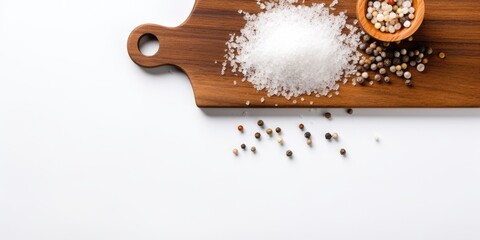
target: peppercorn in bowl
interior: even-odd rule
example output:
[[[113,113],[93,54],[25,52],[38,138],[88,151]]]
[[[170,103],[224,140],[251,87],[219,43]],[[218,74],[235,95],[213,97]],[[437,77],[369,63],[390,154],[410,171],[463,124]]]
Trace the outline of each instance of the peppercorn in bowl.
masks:
[[[413,35],[419,28],[423,22],[425,11],[425,5],[424,0],[357,0],[356,13],[360,24],[366,33],[379,40],[386,42],[395,42],[403,40]]]

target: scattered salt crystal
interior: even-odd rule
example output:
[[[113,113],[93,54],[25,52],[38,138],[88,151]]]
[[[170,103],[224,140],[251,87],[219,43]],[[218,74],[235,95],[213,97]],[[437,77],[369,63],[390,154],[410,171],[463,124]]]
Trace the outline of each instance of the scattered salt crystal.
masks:
[[[312,101],[310,101],[310,105],[313,105],[315,103]]]
[[[331,4],[329,6],[330,8],[334,7],[338,4],[338,0],[333,0]]]
[[[261,103],[264,103],[265,102],[265,98],[263,97],[260,99]]]
[[[237,81],[235,79],[233,82],[234,85],[237,85]]]
[[[305,98],[302,97],[301,100],[302,102],[305,101]]]
[[[241,72],[244,76],[244,80],[249,81],[258,90],[266,90],[269,96],[283,96],[288,99],[304,94],[316,93],[316,97],[329,95],[330,91],[335,91],[336,82],[348,77],[356,73],[355,64],[361,55],[357,50],[360,43],[360,36],[359,29],[346,23],[347,17],[344,12],[336,15],[331,13],[324,3],[307,6],[301,5],[297,6],[298,0],[266,0],[268,1],[257,2],[263,11],[257,14],[250,14],[244,11],[243,12],[246,23],[240,35],[230,34],[230,40],[226,42],[227,49],[225,58],[229,65],[224,64],[222,74],[228,66],[234,72]],[[335,0],[331,3],[335,5],[339,2]]]
[[[246,101],[246,105],[249,106],[250,106],[250,101]]]

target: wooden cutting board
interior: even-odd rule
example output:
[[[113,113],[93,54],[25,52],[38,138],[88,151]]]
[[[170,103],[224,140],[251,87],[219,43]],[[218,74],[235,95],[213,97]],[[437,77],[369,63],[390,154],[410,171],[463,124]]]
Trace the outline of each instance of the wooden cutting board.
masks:
[[[140,66],[150,68],[169,64],[177,66],[187,74],[192,85],[197,105],[201,107],[247,107],[245,102],[250,101],[249,107],[480,107],[480,10],[480,0],[426,0],[426,13],[424,23],[414,36],[415,41],[423,42],[435,50],[435,56],[431,57],[424,74],[413,69],[415,88],[406,87],[403,81],[393,76],[393,84],[378,84],[362,86],[342,85],[338,96],[317,98],[313,96],[302,96],[304,101],[299,97],[295,103],[282,97],[266,97],[266,91],[256,91],[249,82],[241,82],[242,76],[234,76],[229,70],[224,77],[221,73],[225,45],[230,33],[238,33],[245,23],[242,16],[238,13],[239,9],[253,13],[261,11],[254,0],[197,0],[191,15],[183,24],[175,28],[164,27],[154,24],[144,24],[133,30],[128,40],[128,51],[132,60]],[[160,49],[154,56],[146,57],[139,50],[138,43],[140,38],[147,34],[152,34],[160,41]],[[352,21],[355,17],[356,0],[340,0],[337,10],[346,10]],[[442,60],[437,55],[439,51],[445,52],[447,57]],[[306,4],[313,2],[322,2],[306,0]],[[260,102],[262,97],[266,99],[264,103]],[[236,80],[238,85],[232,84]]]

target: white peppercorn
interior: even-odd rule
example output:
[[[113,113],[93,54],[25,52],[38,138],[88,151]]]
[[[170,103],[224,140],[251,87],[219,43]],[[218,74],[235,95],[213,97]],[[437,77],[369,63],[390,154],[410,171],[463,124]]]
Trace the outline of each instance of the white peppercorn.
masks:
[[[417,69],[419,72],[423,72],[425,69],[425,65],[423,64],[419,64],[417,65]]]
[[[410,79],[412,76],[410,72],[408,71],[406,71],[403,76],[404,76],[405,79]]]
[[[394,73],[396,72],[396,66],[391,66],[390,69],[391,72]]]
[[[363,79],[367,79],[369,76],[368,72],[363,72],[361,76],[362,76]]]

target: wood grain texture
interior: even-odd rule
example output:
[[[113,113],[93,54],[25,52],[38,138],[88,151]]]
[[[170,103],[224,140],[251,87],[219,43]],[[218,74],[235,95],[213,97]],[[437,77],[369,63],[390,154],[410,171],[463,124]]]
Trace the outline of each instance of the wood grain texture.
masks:
[[[261,11],[254,0],[231,0],[227,1],[211,0],[197,0],[191,15],[183,24],[175,28],[168,28],[153,24],[144,24],[133,30],[128,40],[128,51],[131,58],[135,63],[143,67],[156,67],[167,64],[178,66],[188,75],[193,88],[197,106],[202,107],[246,107],[246,101],[250,101],[250,107],[426,107],[480,107],[480,10],[480,1],[464,0],[435,0],[425,1],[426,12],[424,22],[414,36],[416,40],[434,48],[436,54],[440,51],[446,52],[447,58],[442,60],[436,56],[431,57],[425,72],[421,74],[412,69],[415,84],[415,88],[407,88],[399,78],[392,76],[393,84],[378,84],[362,86],[341,85],[340,94],[331,98],[323,97],[303,96],[306,101],[301,101],[299,96],[296,104],[281,97],[266,97],[266,91],[256,91],[249,82],[241,82],[241,76],[234,76],[229,70],[225,76],[220,75],[226,41],[231,33],[238,33],[245,23],[242,16],[237,13],[239,9],[254,13]],[[146,57],[139,52],[138,44],[140,37],[148,33],[156,36],[160,43],[160,49],[154,56]],[[347,10],[347,14],[353,22],[355,16],[356,0],[342,0],[337,7],[337,11]],[[264,104],[259,100],[263,97],[267,98]],[[237,86],[232,85],[234,80],[238,82]],[[307,4],[320,1],[307,1]],[[310,105],[311,100],[314,104]]]
[[[413,0],[413,6],[415,9],[415,18],[411,22],[411,26],[408,28],[403,28],[393,34],[388,32],[382,32],[376,29],[372,23],[366,18],[367,8],[367,4],[369,0],[357,0],[356,13],[357,18],[364,31],[376,39],[386,42],[395,42],[403,40],[408,38],[414,34],[418,30],[422,23],[424,19],[425,9],[425,4],[424,0]]]

